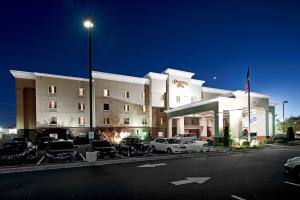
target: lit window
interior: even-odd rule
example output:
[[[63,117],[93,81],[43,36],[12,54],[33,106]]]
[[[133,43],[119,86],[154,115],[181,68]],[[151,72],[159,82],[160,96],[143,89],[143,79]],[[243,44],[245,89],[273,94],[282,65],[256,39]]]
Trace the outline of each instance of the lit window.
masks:
[[[110,118],[106,117],[104,117],[104,125],[109,125],[110,123]]]
[[[51,117],[50,121],[50,125],[57,125],[57,117]]]
[[[124,105],[124,110],[125,112],[129,112],[130,110],[130,106],[127,104]]]
[[[56,86],[54,85],[49,85],[48,90],[49,94],[56,94]]]
[[[103,96],[107,97],[111,95],[109,95],[109,90],[108,89],[104,89],[103,92]]]
[[[160,98],[160,100],[164,100],[164,95],[161,95]]]
[[[85,95],[85,91],[84,88],[79,88],[79,96],[84,96]]]
[[[129,91],[125,91],[124,94],[124,98],[127,99],[129,98]]]
[[[176,96],[176,102],[179,103],[180,103],[180,96]]]
[[[79,125],[85,125],[85,117],[79,117]]]
[[[104,104],[104,111],[109,111],[109,104],[105,103]]]
[[[50,101],[49,104],[49,108],[52,109],[56,109],[57,107],[57,102],[55,101]]]
[[[144,125],[147,125],[147,119],[144,118],[142,121],[143,126]]]
[[[127,125],[130,123],[130,119],[128,118],[124,118],[124,124],[128,124]]]
[[[142,99],[145,100],[145,92],[143,92],[142,95]]]
[[[162,118],[160,118],[160,125],[164,125],[164,119]]]
[[[147,110],[145,105],[143,105],[142,110],[143,112],[147,112]]]
[[[78,103],[78,110],[83,111],[85,110],[85,103],[81,102],[82,103]]]

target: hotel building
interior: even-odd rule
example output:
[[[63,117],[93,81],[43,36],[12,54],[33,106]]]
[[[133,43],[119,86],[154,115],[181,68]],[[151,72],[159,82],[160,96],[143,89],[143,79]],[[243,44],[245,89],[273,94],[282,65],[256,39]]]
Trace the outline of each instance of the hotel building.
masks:
[[[150,72],[143,77],[137,77],[93,71],[93,125],[96,132],[112,136],[136,135],[153,138],[160,136],[170,137],[180,133],[195,133],[199,139],[211,136],[216,137],[223,137],[223,128],[226,124],[230,125],[231,133],[234,138],[241,137],[242,131],[248,128],[248,107],[247,94],[243,91],[233,91],[206,87],[202,86],[206,81],[193,79],[194,73],[167,68],[163,73]],[[82,135],[88,132],[89,122],[89,99],[88,79],[42,73],[11,70],[11,74],[16,78],[16,126],[20,134],[31,135],[42,133],[48,133],[58,137],[62,134],[69,134],[73,136]],[[255,133],[259,140],[274,135],[275,131],[275,105],[271,104],[268,95],[251,92],[251,132]]]

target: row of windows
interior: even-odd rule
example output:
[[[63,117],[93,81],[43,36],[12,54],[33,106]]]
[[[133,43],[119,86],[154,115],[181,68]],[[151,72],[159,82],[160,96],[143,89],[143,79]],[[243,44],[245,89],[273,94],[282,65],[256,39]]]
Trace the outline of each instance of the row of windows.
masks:
[[[56,86],[54,85],[49,85],[48,89],[48,93],[51,94],[56,94],[57,90]],[[108,97],[110,96],[110,92],[109,89],[103,89],[103,95],[104,97]],[[85,91],[84,88],[79,88],[78,93],[79,96],[83,96],[85,95]],[[125,99],[129,99],[130,98],[130,94],[129,91],[124,91],[124,97]],[[143,91],[142,95],[142,99],[145,100],[145,94]]]
[[[49,109],[52,110],[56,110],[57,108],[57,102],[55,101],[50,101],[49,104]],[[80,111],[84,111],[85,109],[85,104],[84,102],[80,102],[79,104],[78,102],[78,110]],[[110,111],[110,104],[104,103],[103,110],[106,111]],[[124,106],[124,110],[125,112],[129,112],[130,110],[130,106],[129,104],[125,104]],[[146,106],[144,104],[142,107],[142,112],[147,112]]]
[[[78,124],[81,126],[85,125],[86,122],[85,117],[79,117],[78,120]],[[57,117],[51,117],[50,124],[51,125],[57,125]],[[104,117],[103,121],[104,125],[109,125],[110,123],[110,118],[108,117]],[[123,124],[125,125],[129,125],[130,123],[130,118],[123,118]],[[143,125],[147,125],[147,119],[143,118],[142,121],[142,123]],[[164,121],[162,117],[160,120],[160,125],[164,125]]]

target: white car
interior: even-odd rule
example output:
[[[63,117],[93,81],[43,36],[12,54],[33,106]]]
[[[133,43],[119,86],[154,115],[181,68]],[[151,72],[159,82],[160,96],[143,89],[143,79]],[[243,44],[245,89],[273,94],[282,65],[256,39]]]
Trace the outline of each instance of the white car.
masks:
[[[159,151],[161,151],[169,153],[169,154],[174,153],[180,153],[187,152],[188,150],[188,146],[184,144],[181,144],[180,141],[174,138],[158,138],[150,142],[150,147],[152,152]]]
[[[295,157],[291,159],[288,159],[287,161],[284,165],[285,172],[288,174],[295,176],[295,177],[300,179],[300,157]]]
[[[193,133],[186,133],[184,134],[178,134],[173,137],[174,138],[178,139],[179,140],[183,143],[193,143],[197,140],[197,136]]]

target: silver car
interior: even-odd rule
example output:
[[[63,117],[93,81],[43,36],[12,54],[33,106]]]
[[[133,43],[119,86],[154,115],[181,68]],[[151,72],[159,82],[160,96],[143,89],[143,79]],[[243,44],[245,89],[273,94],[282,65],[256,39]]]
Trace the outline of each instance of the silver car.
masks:
[[[287,161],[284,165],[285,172],[288,174],[295,176],[295,177],[300,179],[300,157],[295,157],[291,159],[288,159]]]
[[[185,133],[183,134],[178,134],[173,137],[174,138],[178,139],[179,140],[183,143],[193,143],[197,140],[197,136],[193,133]]]

